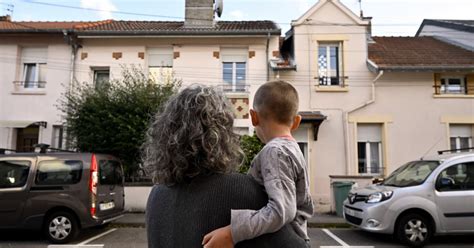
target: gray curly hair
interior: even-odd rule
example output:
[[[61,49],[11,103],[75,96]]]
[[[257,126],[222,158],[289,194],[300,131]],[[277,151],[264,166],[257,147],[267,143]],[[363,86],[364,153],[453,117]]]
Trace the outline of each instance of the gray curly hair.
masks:
[[[242,151],[239,145],[239,136],[233,132],[233,115],[228,102],[223,93],[210,87],[194,85],[183,90],[169,99],[162,111],[157,113],[149,127],[143,149],[143,160],[145,168],[153,174],[154,183],[169,185],[184,183],[199,175],[217,173],[228,173],[236,170],[242,159]]]

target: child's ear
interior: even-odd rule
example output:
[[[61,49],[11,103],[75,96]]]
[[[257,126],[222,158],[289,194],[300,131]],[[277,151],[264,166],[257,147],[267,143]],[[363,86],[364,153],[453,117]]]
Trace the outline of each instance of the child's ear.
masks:
[[[250,109],[250,111],[251,121],[253,126],[257,126],[259,123],[259,119],[256,111],[252,109]]]
[[[291,129],[292,131],[298,129],[299,126],[301,122],[302,117],[300,116],[302,115],[296,115],[294,118],[293,123],[291,127]]]

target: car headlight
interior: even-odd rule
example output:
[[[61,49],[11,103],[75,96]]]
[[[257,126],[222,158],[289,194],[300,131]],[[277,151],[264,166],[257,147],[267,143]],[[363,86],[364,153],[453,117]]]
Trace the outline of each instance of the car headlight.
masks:
[[[374,193],[369,195],[367,201],[365,202],[370,203],[376,203],[384,201],[390,199],[393,194],[393,191],[382,191],[384,192],[380,192]]]

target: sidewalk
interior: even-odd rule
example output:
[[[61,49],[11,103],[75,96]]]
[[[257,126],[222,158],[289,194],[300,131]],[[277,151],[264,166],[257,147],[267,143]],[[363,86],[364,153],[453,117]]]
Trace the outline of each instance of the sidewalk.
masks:
[[[313,228],[334,227],[349,227],[349,226],[342,217],[339,217],[335,215],[315,213],[312,218],[308,220],[308,226]],[[145,213],[125,213],[124,217],[123,217],[113,222],[112,221],[112,225],[120,226],[135,227],[145,227]]]

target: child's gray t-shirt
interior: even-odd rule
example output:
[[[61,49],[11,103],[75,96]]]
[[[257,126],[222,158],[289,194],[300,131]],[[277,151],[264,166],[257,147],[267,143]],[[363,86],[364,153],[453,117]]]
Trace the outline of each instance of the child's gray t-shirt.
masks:
[[[258,183],[264,186],[268,197],[268,202],[266,206],[259,210],[231,210],[231,230],[234,243],[253,238],[261,235],[267,233],[275,232],[289,222],[297,234],[306,240],[310,240],[307,234],[307,219],[311,217],[313,213],[313,203],[309,191],[309,185],[308,176],[305,159],[296,141],[291,138],[281,137],[277,137],[268,142],[261,151],[257,154],[252,163],[249,173]]]

